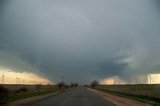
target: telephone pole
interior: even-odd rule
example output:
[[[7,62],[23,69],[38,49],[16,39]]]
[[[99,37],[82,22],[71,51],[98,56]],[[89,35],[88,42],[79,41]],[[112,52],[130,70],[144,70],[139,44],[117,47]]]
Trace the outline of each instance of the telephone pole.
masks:
[[[3,73],[2,78],[2,85],[4,82],[4,77],[5,75]]]
[[[150,80],[149,79],[150,82],[149,83],[151,84],[151,77],[148,73],[148,76]]]
[[[18,84],[18,75],[16,78],[16,84]]]

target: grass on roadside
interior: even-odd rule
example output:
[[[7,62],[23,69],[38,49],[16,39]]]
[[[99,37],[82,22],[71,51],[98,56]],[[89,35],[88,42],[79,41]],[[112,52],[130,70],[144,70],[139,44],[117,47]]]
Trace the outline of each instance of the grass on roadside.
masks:
[[[160,100],[159,96],[157,96],[159,93],[159,89],[158,90],[157,86],[159,87],[159,85],[146,85],[141,84],[139,85],[100,85],[95,87],[94,89],[100,91],[113,95],[119,96],[127,98],[136,100],[141,102],[150,104],[156,106],[160,106]]]
[[[64,91],[64,89],[58,90],[60,89],[52,89],[54,90],[50,90],[41,92],[33,92],[24,94],[16,95],[9,96],[7,99],[7,102],[12,102],[17,100],[26,98],[36,96],[48,94],[58,92]]]
[[[156,104],[156,106],[160,106],[160,99],[146,96],[139,95],[135,95],[131,94],[123,93],[111,91],[100,89],[95,88],[96,90],[104,92],[109,94],[123,97],[136,100],[144,103],[148,103],[155,106]]]
[[[69,87],[65,87],[59,88],[58,86],[46,85],[40,85],[40,86],[37,90],[37,86],[35,85],[16,85],[18,86],[12,85],[6,85],[5,87],[3,86],[0,87],[1,88],[0,91],[0,105],[4,105],[9,102],[12,102],[17,101],[17,100],[26,98],[31,97],[43,95],[54,93],[59,92],[61,92],[66,91],[64,90],[71,88]],[[6,94],[5,92],[6,90]]]

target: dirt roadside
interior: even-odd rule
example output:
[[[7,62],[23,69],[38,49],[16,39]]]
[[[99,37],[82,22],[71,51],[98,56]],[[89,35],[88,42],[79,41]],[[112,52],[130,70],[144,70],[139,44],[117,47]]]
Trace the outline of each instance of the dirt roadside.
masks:
[[[109,101],[118,106],[152,106],[150,104],[144,103],[134,100],[122,97],[113,95],[98,91],[93,89],[87,88],[89,90],[96,93],[97,94],[101,96],[108,101]]]

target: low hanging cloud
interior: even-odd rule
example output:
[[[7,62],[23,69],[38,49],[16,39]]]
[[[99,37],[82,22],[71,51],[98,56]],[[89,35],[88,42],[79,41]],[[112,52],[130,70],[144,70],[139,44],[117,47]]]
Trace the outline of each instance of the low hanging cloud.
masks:
[[[73,0],[65,1],[39,0],[20,0],[8,1],[2,0],[0,3],[0,56],[0,64],[14,71],[28,71],[47,76],[47,78],[56,82],[61,81],[61,76],[65,76],[65,80],[68,82],[74,82],[87,83],[95,79],[101,79],[113,76],[117,76],[125,80],[131,76],[144,75],[150,73],[160,73],[160,48],[160,36],[159,38],[160,33],[159,29],[160,25],[159,0],[150,1],[152,0],[120,0],[106,0],[97,1],[95,0],[81,0],[77,1]]]

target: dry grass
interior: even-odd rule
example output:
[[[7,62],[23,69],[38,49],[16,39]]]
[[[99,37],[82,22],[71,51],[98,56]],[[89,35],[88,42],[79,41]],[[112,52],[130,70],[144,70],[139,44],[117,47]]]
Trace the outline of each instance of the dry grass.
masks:
[[[160,85],[158,84],[151,84],[153,85],[145,84],[138,84],[136,85],[101,85],[96,87],[95,89],[110,93],[111,94],[113,94],[121,96],[127,97],[138,100],[142,102],[147,102],[152,104],[153,103],[159,104],[160,102]]]
[[[0,97],[0,105],[2,104],[6,104],[6,103],[15,101],[21,99],[35,96],[47,94],[57,92],[62,91],[67,88],[59,89],[58,86],[52,85],[3,85],[4,88],[7,89],[7,95],[4,95]]]
[[[117,106],[151,106],[151,105],[147,103],[143,103],[135,100],[126,98],[124,97],[113,95],[106,93],[96,90],[88,88],[91,92],[92,91],[97,94],[101,96],[108,101],[109,101],[116,105]]]

